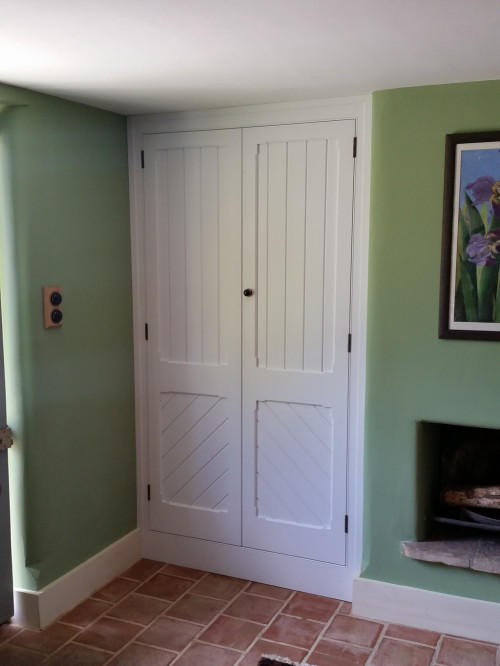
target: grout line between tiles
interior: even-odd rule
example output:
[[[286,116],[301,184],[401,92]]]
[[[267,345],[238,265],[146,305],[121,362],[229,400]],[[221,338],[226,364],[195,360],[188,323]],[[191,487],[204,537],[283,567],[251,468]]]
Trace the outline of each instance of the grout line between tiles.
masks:
[[[166,610],[153,618],[147,625],[143,625],[142,629],[117,651],[111,656],[113,657],[123,652],[134,642],[142,645],[146,647],[154,648],[169,652],[178,652],[175,650],[170,650],[167,648],[159,646],[149,643],[141,642],[140,638],[160,617],[165,617],[164,613],[169,609],[167,608]],[[185,649],[194,642],[204,627],[198,623],[191,622],[178,618],[171,618],[181,622],[183,622],[200,627],[198,632],[191,640],[188,644]],[[174,663],[177,658],[176,656],[171,663]],[[109,659],[103,666],[109,663]],[[184,596],[184,594],[180,596]]]
[[[105,649],[81,643],[74,641],[70,641],[59,647],[56,651],[51,652],[41,663],[42,666],[47,663],[60,652],[66,647],[70,644],[74,642],[76,645],[81,646],[99,653],[105,654],[109,657],[103,664],[104,665],[109,662],[109,658],[112,658],[115,653]]]
[[[371,665],[381,643],[385,636],[388,627],[390,623],[386,622],[387,623],[378,623],[383,625],[382,630],[371,650],[370,654],[364,666],[371,666]]]
[[[418,645],[416,646],[431,648],[435,650],[437,646],[433,645],[429,645],[428,643],[424,643],[419,641],[392,636],[385,634],[385,638],[392,641],[404,643],[408,643],[414,645]]]
[[[41,664],[45,663],[57,652],[65,647],[71,642],[72,642],[74,638],[80,634],[81,630],[79,629],[76,633],[63,643],[49,653],[45,655],[41,662],[40,661]],[[52,624],[54,624],[58,623],[56,620],[56,622]],[[40,652],[37,653],[40,654]],[[49,625],[52,626],[54,625]],[[74,628],[76,627],[71,627]]]
[[[12,645],[15,649],[20,651],[21,653],[25,653],[31,655],[35,655],[39,657],[42,655],[42,661],[38,663],[42,664],[46,661],[47,655],[39,651],[33,650],[20,646]]]
[[[277,617],[278,615],[282,614],[282,611],[287,604],[290,603],[296,594],[296,591],[292,591],[292,593],[287,599],[283,600],[275,599],[277,601],[282,601],[281,605],[268,621],[263,627],[259,633],[243,653],[240,659],[236,662],[235,666],[241,663],[241,662],[256,644],[258,640],[263,639],[263,635]],[[262,597],[265,598],[273,598],[271,597]],[[253,596],[259,596],[258,594]],[[278,643],[280,642],[274,641]]]
[[[106,666],[114,657],[122,652],[142,634],[159,616],[154,617],[146,626],[117,618],[109,618],[115,620],[128,622],[137,626],[141,626],[142,630],[136,634],[117,651],[110,651],[78,641],[78,637],[86,630],[90,628],[100,620],[104,618],[111,610],[121,603],[138,589],[139,587],[148,582],[156,575],[165,569],[169,565],[165,565],[151,574],[143,580],[131,579],[127,578],[127,580],[132,580],[137,583],[135,587],[122,597],[114,602],[107,601],[102,599],[91,596],[90,598],[99,601],[103,601],[111,604],[109,608],[84,627],[78,627],[79,631],[70,639],[49,655],[40,664],[46,663],[55,653],[61,650],[67,645],[72,642],[87,648],[96,649],[101,652],[111,655],[102,666]],[[117,576],[112,582],[118,578],[122,578],[124,576]],[[200,580],[204,578],[209,574],[205,574]],[[68,626],[73,626],[66,623],[62,623]],[[151,595],[140,595],[146,597]]]
[[[335,610],[325,624],[322,630],[306,655],[305,660],[308,661],[311,657],[314,651],[322,639],[323,639],[324,635],[333,622],[336,616],[340,615],[340,609],[342,605],[342,602],[340,602]]]
[[[218,601],[225,602],[225,604],[214,617],[207,624],[203,625],[167,615],[167,611],[174,605],[190,594],[193,595],[192,586],[180,595],[175,601],[171,603],[170,607],[166,609],[157,617],[167,617],[169,618],[187,622],[200,626],[200,630],[184,648],[177,655],[168,666],[174,666],[189,648],[196,642],[206,644],[198,640],[198,636],[204,631],[208,629],[224,612],[251,584],[251,581],[246,581],[246,583],[240,591],[233,596],[230,600],[226,600],[211,596],[197,593],[195,596],[212,599]],[[206,572],[204,576],[193,582],[193,584],[200,582],[209,576],[209,572]]]
[[[441,648],[441,646],[445,636],[444,634],[440,634],[438,641],[436,645],[434,655],[432,660],[430,666],[435,666],[437,663],[438,656]]]
[[[229,607],[233,603],[244,593],[246,589],[251,586],[251,581],[247,581],[247,584],[236,594],[229,600],[225,604],[220,610],[203,628],[204,631],[208,630],[224,613]],[[171,666],[175,666],[175,664],[180,658],[189,648],[195,641],[201,644],[215,645],[198,640],[199,633],[171,663]],[[225,601],[214,597],[198,594],[199,597],[214,599],[220,601]],[[219,645],[216,647],[227,647]]]
[[[246,653],[247,649],[245,651],[239,650],[236,648],[229,646],[216,643],[212,643],[208,641],[204,640],[200,640],[199,638],[195,637],[191,643],[186,647],[186,651],[195,641],[198,644],[212,647],[216,647],[231,651],[236,653],[239,655]]]

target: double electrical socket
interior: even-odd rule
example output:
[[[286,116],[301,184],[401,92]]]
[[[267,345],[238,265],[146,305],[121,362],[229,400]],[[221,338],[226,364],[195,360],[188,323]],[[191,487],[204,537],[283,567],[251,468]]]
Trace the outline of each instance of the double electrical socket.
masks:
[[[61,327],[63,316],[61,307],[62,299],[61,288],[58,286],[42,286],[43,306],[43,320],[45,329]]]

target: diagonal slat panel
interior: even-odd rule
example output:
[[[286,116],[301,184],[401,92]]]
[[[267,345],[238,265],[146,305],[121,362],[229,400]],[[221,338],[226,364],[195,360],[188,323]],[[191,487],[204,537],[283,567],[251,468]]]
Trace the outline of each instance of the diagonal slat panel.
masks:
[[[316,493],[316,489],[301,472],[295,463],[296,456],[287,446],[288,442],[281,442],[259,423],[258,478],[258,514],[260,518],[284,522],[290,522],[286,514],[292,514],[297,517],[291,522],[296,525],[312,527],[325,527],[329,526],[329,521],[321,518],[326,508],[323,498],[311,496]],[[279,496],[280,504],[285,505],[286,513],[276,505],[276,498],[273,506],[268,502],[269,494],[263,494],[262,483],[265,479],[267,488],[273,487],[275,497]],[[261,509],[261,497],[263,506],[272,506],[271,510],[266,513]],[[272,473],[279,469],[279,474]]]
[[[289,522],[310,527],[329,528],[332,516],[332,487],[331,474],[333,455],[333,421],[331,409],[320,406],[267,401],[258,403],[257,444],[257,510],[259,517],[280,522]],[[309,422],[316,422],[316,428],[310,428]]]
[[[226,471],[223,452],[228,440],[224,437],[225,431],[222,424],[216,431],[209,436],[200,440],[196,439],[196,446],[191,454],[184,457],[178,466],[169,468],[166,464],[163,468],[163,482],[164,500],[173,501],[189,504],[217,478]],[[208,465],[214,470],[212,478],[208,478],[201,489],[198,484]],[[179,499],[182,493],[184,500]]]
[[[195,507],[213,510],[215,506],[219,505],[227,494],[227,489],[224,478],[227,472],[224,462],[224,450],[220,450],[216,456],[207,462],[200,463],[199,468],[192,467],[189,471],[187,480],[172,497],[170,503],[183,506]]]
[[[298,469],[303,479],[311,484],[312,492],[321,496],[325,502],[329,502],[331,480],[332,453],[331,442],[333,433],[331,421],[328,429],[323,428],[319,436],[314,433],[311,423],[323,420],[321,415],[325,408],[312,405],[300,405],[292,403],[266,402],[260,420],[271,434],[282,446],[284,453],[289,459],[289,468]]]
[[[280,493],[280,486],[288,485],[289,481],[286,477],[286,472],[277,465],[270,459],[266,455],[264,445],[259,449],[259,462],[262,469],[266,468],[266,473],[259,474],[258,479],[258,499],[257,503],[258,515],[260,517],[271,519],[275,516],[279,516],[281,521],[291,524],[300,524],[299,517],[293,505],[286,503]]]
[[[196,399],[196,395],[185,394],[169,392],[170,393],[162,393],[160,398],[161,418],[161,431],[163,432],[169,425],[173,424]]]
[[[323,407],[291,403],[288,410],[281,414],[280,405],[272,411],[283,420],[287,431],[291,432],[299,441],[305,442],[316,441],[316,446],[307,446],[307,455],[311,463],[311,473],[320,476],[324,481],[331,478],[333,463],[330,444],[334,434],[332,428],[331,413]]]
[[[196,498],[196,506],[208,506],[214,511],[227,511],[228,509],[229,495],[227,491],[227,469],[223,474],[214,481],[200,496]]]
[[[171,504],[201,508],[220,512],[227,510],[229,487],[227,481],[229,466],[228,456],[227,407],[227,400],[216,396],[168,393],[162,395],[162,423],[161,446],[162,469],[161,478],[162,497],[164,502]]]
[[[212,396],[196,396],[194,400],[179,413],[170,412],[168,416],[173,420],[165,421],[162,414],[162,445],[161,456],[163,461],[167,458],[167,463],[170,469],[179,465],[182,460],[179,456],[184,457],[190,455],[203,438],[211,434],[224,419],[221,413],[223,405],[219,398]],[[205,432],[204,427],[209,429]]]

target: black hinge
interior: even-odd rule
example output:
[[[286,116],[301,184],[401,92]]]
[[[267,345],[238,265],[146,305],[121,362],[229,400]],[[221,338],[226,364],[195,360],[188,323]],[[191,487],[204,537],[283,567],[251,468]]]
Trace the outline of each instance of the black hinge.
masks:
[[[348,335],[348,353],[351,353],[352,343],[352,335],[350,332]]]
[[[348,531],[348,527],[349,519],[348,515],[345,515],[345,532],[347,535]]]
[[[145,163],[144,154],[144,150],[141,150],[141,168],[144,169]]]
[[[353,158],[356,158],[357,156],[357,139],[356,135],[353,139]]]
[[[147,342],[149,338],[148,323],[145,323],[145,339]]]
[[[147,490],[147,500],[150,501],[151,499],[151,487],[148,483]]]

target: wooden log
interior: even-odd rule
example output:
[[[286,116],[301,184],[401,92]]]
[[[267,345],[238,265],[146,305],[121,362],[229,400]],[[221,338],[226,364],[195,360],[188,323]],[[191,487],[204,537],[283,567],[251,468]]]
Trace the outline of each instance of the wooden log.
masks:
[[[468,487],[444,489],[441,494],[442,501],[449,505],[479,507],[484,507],[500,509],[500,486],[479,486],[475,487]]]

